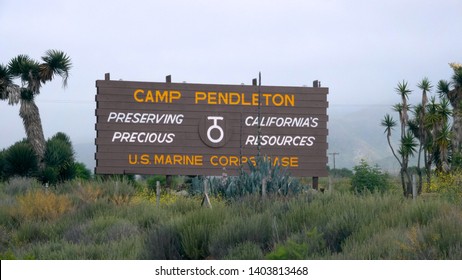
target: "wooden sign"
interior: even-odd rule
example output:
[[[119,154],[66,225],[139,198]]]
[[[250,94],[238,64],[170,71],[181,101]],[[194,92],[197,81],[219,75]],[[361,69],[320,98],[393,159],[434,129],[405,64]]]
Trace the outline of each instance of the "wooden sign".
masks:
[[[249,162],[254,163],[258,155],[269,157],[272,163],[288,168],[291,175],[295,176],[318,177],[327,176],[327,105],[328,88],[316,87],[293,87],[201,84],[144,82],[117,81],[107,79],[96,81],[97,92],[96,99],[97,134],[96,143],[97,149],[95,174],[148,174],[183,175],[222,175],[223,171],[230,175],[237,175],[242,165],[245,169]]]

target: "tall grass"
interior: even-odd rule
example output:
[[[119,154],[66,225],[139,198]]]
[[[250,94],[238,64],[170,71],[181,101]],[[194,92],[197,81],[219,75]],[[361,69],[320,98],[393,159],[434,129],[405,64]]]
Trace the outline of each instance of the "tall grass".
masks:
[[[0,258],[73,259],[308,259],[462,259],[462,210],[459,204],[438,196],[409,200],[393,193],[355,195],[345,189],[319,193],[310,191],[301,193],[296,196],[271,195],[265,201],[257,194],[226,201],[212,196],[212,208],[201,207],[201,197],[184,197],[165,194],[157,206],[152,192],[136,188],[125,182],[106,181],[87,183],[75,181],[47,189],[27,180],[16,179],[6,183],[0,183]]]

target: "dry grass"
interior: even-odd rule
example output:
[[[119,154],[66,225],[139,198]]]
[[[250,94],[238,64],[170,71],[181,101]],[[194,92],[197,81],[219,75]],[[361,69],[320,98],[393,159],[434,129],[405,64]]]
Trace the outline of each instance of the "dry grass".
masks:
[[[20,217],[24,219],[31,220],[52,220],[56,219],[62,215],[72,210],[73,208],[71,201],[67,195],[59,195],[49,191],[45,190],[34,190],[26,193],[17,197],[17,201],[18,205],[16,214]]]

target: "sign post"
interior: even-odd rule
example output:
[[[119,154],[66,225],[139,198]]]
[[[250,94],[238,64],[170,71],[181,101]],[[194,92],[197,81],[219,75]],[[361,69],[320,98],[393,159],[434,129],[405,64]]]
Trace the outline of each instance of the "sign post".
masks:
[[[112,81],[107,73],[105,79],[96,81],[97,92],[96,97],[96,163],[95,174],[102,174],[222,175],[224,169],[229,176],[238,175],[241,168],[246,168],[249,163],[255,164],[258,155],[268,157],[272,164],[278,164],[288,170],[292,176],[313,178],[327,176],[327,110],[328,104],[327,100],[328,88],[318,87],[291,87],[269,86],[172,83],[169,76],[166,83],[152,82]]]

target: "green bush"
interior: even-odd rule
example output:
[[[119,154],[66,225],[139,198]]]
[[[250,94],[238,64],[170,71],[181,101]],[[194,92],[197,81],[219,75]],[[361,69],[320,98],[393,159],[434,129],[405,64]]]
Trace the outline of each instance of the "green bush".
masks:
[[[39,165],[37,157],[31,145],[25,139],[14,144],[7,149],[0,152],[0,180],[5,180],[15,176],[26,177],[37,177],[43,183],[47,183],[55,185],[60,182],[73,179],[77,176],[88,178],[92,175],[82,164],[76,164],[72,144],[68,136],[63,133],[59,132],[46,142],[43,164]]]
[[[37,189],[41,188],[42,187],[40,183],[34,178],[20,177],[12,177],[6,182],[5,183],[3,187],[3,192],[9,195],[14,196],[24,194],[30,190]]]
[[[75,164],[74,162],[75,178],[77,178],[85,180],[89,180],[92,178],[92,174],[91,170],[87,168],[85,164],[80,162],[76,162]]]
[[[166,176],[160,175],[155,175],[147,178],[146,181],[148,189],[149,190],[152,192],[156,192],[157,182],[158,181],[160,182],[161,186],[165,186],[166,184]]]
[[[74,152],[71,141],[68,136],[63,133],[58,133],[55,135],[46,142],[46,148],[44,158],[45,167],[41,174],[40,178],[43,183],[55,184],[61,182],[75,178],[76,174],[76,168],[75,163]]]
[[[239,216],[229,217],[225,222],[225,223],[218,228],[210,239],[210,243],[209,247],[211,255],[216,258],[220,259],[229,254],[230,254],[230,250],[238,244],[248,242],[252,242],[260,247],[262,251],[267,250],[274,244],[273,219],[269,213],[265,212],[260,214],[255,213],[247,217],[243,216]]]
[[[178,231],[173,223],[167,223],[152,228],[148,231],[145,246],[143,257],[147,259],[158,260],[179,260],[183,258],[184,254],[182,249],[180,236]]]
[[[415,224],[407,230],[406,239],[401,245],[403,257],[407,259],[462,259],[462,253],[460,250],[462,247],[462,218],[459,211],[449,210],[441,213],[433,219],[431,219],[427,225]]]
[[[11,236],[8,228],[0,224],[0,252],[4,252],[11,242]]]
[[[135,193],[135,189],[133,185],[131,185],[129,181],[111,181],[107,180],[99,183],[99,189],[102,193],[98,195],[102,198],[104,198],[108,201],[117,205],[121,205],[129,203],[132,197]]]
[[[353,175],[353,171],[349,169],[345,168],[340,168],[342,169],[329,169],[328,171],[330,176],[336,177],[339,178],[351,178]]]
[[[7,149],[4,153],[3,158],[3,173],[5,178],[9,178],[15,176],[26,177],[35,176],[38,170],[38,164],[37,157],[31,146],[27,141],[23,140],[14,144]]]
[[[314,257],[318,257],[322,255],[326,251],[326,242],[323,238],[323,234],[318,231],[316,227],[311,230],[296,234],[288,238],[288,240],[284,242],[284,244],[276,246],[275,250],[269,253],[266,257],[267,259],[278,260],[297,260],[310,259]]]
[[[38,242],[45,242],[49,240],[51,236],[51,232],[46,230],[48,226],[41,221],[29,221],[25,223],[22,223],[13,236],[14,244],[22,246],[20,245],[30,244]]]
[[[216,228],[221,227],[225,220],[226,216],[226,209],[215,207],[212,212],[207,208],[201,208],[198,210],[187,214],[177,225],[177,229],[179,233],[182,249],[184,251],[186,259],[204,259],[210,255],[209,247],[211,238]]]
[[[251,241],[247,241],[245,242],[237,244],[235,247],[230,248],[228,253],[227,255],[223,257],[223,259],[228,260],[262,260],[264,257],[263,253],[259,245]]]
[[[365,160],[361,160],[360,164],[354,167],[354,174],[351,180],[351,185],[354,192],[359,194],[369,192],[384,192],[388,190],[390,186],[388,174],[382,172],[378,166],[371,167]]]
[[[456,203],[462,200],[462,168],[458,168],[452,172],[446,173],[442,172],[438,172],[432,176],[430,184],[426,186],[426,191],[441,194],[445,198],[450,201],[452,201]]]
[[[349,240],[343,245],[343,249],[341,253],[333,256],[333,258],[355,260],[390,260],[403,259],[404,257],[402,253],[402,245],[405,240],[405,229],[400,227],[396,228],[387,228],[379,231],[376,228],[369,237],[359,240]]]
[[[55,188],[46,189],[36,182],[29,179],[13,178],[7,183],[1,183],[0,200],[0,258],[71,259],[304,259],[462,259],[462,223],[461,206],[453,201],[449,201],[437,195],[408,200],[399,193],[392,192],[357,195],[351,192],[303,192],[296,196],[270,196],[264,201],[259,194],[223,201],[211,196],[213,208],[200,207],[200,197],[179,197],[170,203],[157,205],[147,198],[138,194],[128,182],[86,182],[72,181],[58,184]]]

